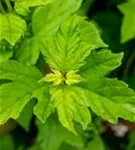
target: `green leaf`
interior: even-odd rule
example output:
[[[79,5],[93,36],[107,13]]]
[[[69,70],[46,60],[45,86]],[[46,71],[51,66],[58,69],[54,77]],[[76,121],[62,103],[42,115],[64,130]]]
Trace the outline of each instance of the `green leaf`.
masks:
[[[33,85],[32,87],[31,84],[22,83],[18,82],[12,82],[10,83],[4,84],[0,86],[0,124],[4,124],[7,120],[11,118],[16,119],[18,118],[25,105],[26,105],[31,98],[31,93],[33,89]]]
[[[112,123],[117,123],[118,118],[120,118],[120,117],[131,121],[135,121],[135,94],[133,90],[129,88],[127,84],[121,81],[119,81],[116,79],[98,78],[89,78],[89,79],[86,83],[82,83],[81,86],[83,88],[86,90],[86,93],[89,105],[93,112],[100,116],[104,119],[109,121]]]
[[[92,50],[95,49],[103,47],[108,47],[108,45],[104,43],[100,36],[100,33],[98,29],[95,24],[91,21],[89,21],[85,20],[82,16],[79,21],[79,26],[81,34],[80,34],[82,42],[84,43],[85,47],[87,47]]]
[[[15,150],[15,145],[13,139],[13,137],[11,136],[1,136],[0,139],[0,149],[3,150]]]
[[[81,147],[83,147],[84,143],[82,137],[80,135],[76,136],[68,131],[63,127],[62,127],[58,121],[55,117],[50,117],[46,124],[42,124],[42,123],[38,121],[37,123],[39,131],[38,137],[37,140],[37,144],[36,142],[37,146],[38,144],[37,149],[44,150],[57,150],[60,146],[62,142],[65,142],[74,146]]]
[[[26,40],[22,41],[20,46],[16,51],[16,59],[24,64],[29,65],[34,65],[37,61],[39,57],[40,52],[39,43],[38,43],[36,38],[31,38],[27,39],[24,39]]]
[[[47,119],[54,110],[54,105],[52,100],[51,102],[49,91],[49,86],[47,85],[42,87],[41,87],[34,91],[33,96],[33,97],[37,98],[38,102],[35,107],[34,110],[35,115],[43,122],[46,122]]]
[[[50,67],[61,71],[63,72],[67,72],[71,70],[78,69],[78,65],[79,67],[82,62],[81,59],[85,58],[89,53],[88,51],[88,54],[85,54],[85,52],[82,51],[82,53],[78,50],[80,45],[80,40],[79,36],[80,34],[77,22],[77,18],[75,17],[71,17],[73,18],[69,19],[62,24],[55,36],[55,38],[51,39],[49,39],[47,44],[46,44],[44,49],[42,52],[46,58],[47,63],[51,66]],[[84,57],[82,54],[84,53]]]
[[[39,80],[42,76],[40,72],[36,67],[30,66],[27,67],[20,63],[14,60],[8,60],[8,61],[1,63],[0,64],[0,79],[18,80],[23,80],[21,81],[25,80],[26,81]]]
[[[100,40],[99,34],[95,27],[92,23],[88,23],[88,25],[83,19],[76,16],[74,16],[70,18],[62,24],[61,25],[55,36],[52,36],[54,37],[48,39],[46,43],[42,49],[42,52],[46,59],[46,60],[50,67],[61,71],[64,72],[68,72],[72,70],[77,70],[82,66],[85,64],[84,59],[90,54],[92,49],[98,48],[103,46],[107,46]],[[82,29],[86,26],[87,27],[86,30]],[[87,33],[88,31],[90,36],[91,34],[91,37],[87,35]],[[95,41],[90,39],[94,38],[96,40]],[[81,22],[82,24],[80,25],[79,23]]]
[[[33,91],[34,91],[41,86],[41,83],[38,82],[42,76],[38,69],[36,67],[32,66],[27,67],[16,61],[10,60],[3,63],[0,63],[0,79],[6,79],[14,81],[12,82],[6,83],[1,85],[0,88],[0,124],[2,124],[6,122],[9,118],[12,118],[17,119],[24,108],[24,106],[28,103],[31,98],[32,100],[32,95]]]
[[[116,54],[111,52],[112,51],[105,49],[103,49],[99,51],[92,51],[91,55],[87,58],[87,64],[83,67],[82,67],[80,72],[82,76],[87,78],[88,75],[90,75],[90,77],[99,76],[103,76],[108,74],[113,70],[120,66],[121,65],[121,61],[123,57],[123,53]]]
[[[33,15],[32,22],[33,31],[35,35],[37,35],[45,37],[49,34],[51,34],[55,31],[56,32],[58,28],[59,25],[65,20],[73,14],[79,8],[82,1],[83,0],[70,0],[62,1],[64,0],[60,0],[58,1],[54,1],[54,2],[43,7],[41,7],[37,8]]]
[[[135,1],[133,0],[129,0],[129,1],[125,3],[118,6],[118,7],[123,14],[124,14],[123,23],[121,29],[121,42],[123,43],[134,38],[135,38]]]
[[[81,88],[74,86],[62,86],[58,87],[54,87],[51,91],[51,93],[52,97],[51,97],[54,102],[56,109],[57,109],[58,117],[62,125],[70,131],[76,134],[76,132],[74,126],[73,120],[78,122],[83,126],[84,130],[90,122],[91,121],[91,117],[88,109],[87,106],[86,98],[84,94],[83,90],[81,90]]]
[[[0,40],[5,39],[12,45],[16,45],[15,44],[19,39],[22,35],[23,36],[26,30],[26,24],[24,20],[23,19],[16,15],[11,13],[6,13],[8,14],[0,14]]]
[[[29,8],[32,7],[34,7],[42,5],[47,5],[47,4],[52,2],[55,0],[16,0],[15,3],[15,8],[16,12],[22,15],[26,15],[30,12]]]

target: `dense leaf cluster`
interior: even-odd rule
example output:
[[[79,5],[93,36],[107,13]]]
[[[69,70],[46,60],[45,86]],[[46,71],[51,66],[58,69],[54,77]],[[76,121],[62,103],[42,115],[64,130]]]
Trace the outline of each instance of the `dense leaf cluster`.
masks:
[[[2,0],[0,3],[0,125],[2,125],[10,119],[14,119],[27,130],[29,130],[29,124],[33,114],[36,116],[36,123],[39,131],[36,144],[31,150],[54,150],[58,149],[65,150],[68,145],[60,146],[63,141],[79,149],[76,150],[81,150],[85,145],[84,130],[87,130],[93,123],[93,113],[103,119],[112,123],[117,123],[119,118],[135,122],[135,94],[133,90],[129,88],[127,84],[115,78],[110,78],[109,74],[114,70],[120,66],[123,58],[124,53],[114,53],[109,50],[108,45],[104,42],[100,36],[99,28],[95,23],[84,16],[83,12],[84,2],[81,0],[26,0]],[[135,0],[128,0],[130,1],[117,6],[124,15],[125,14],[121,31],[121,41],[125,42],[135,37]],[[88,145],[88,149],[95,147],[95,150],[100,149],[104,149],[103,144],[97,132],[96,135]],[[13,143],[11,137],[7,136],[3,140],[0,145],[0,150],[3,146],[5,141],[9,142],[7,149],[14,150],[15,148]],[[95,143],[100,142],[100,148]]]

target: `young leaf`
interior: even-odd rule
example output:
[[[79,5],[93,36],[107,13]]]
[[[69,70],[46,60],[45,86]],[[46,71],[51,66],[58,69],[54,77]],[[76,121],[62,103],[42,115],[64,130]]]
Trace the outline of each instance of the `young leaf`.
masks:
[[[43,79],[42,77],[42,81],[48,82],[52,82],[54,86],[55,85],[58,85],[64,82],[64,78],[62,73],[60,71],[56,70],[52,70],[52,73],[47,74]]]
[[[26,30],[26,24],[24,20],[18,16],[14,14],[10,13],[6,13],[8,14],[0,14],[0,30],[1,28],[0,33],[0,40],[5,39],[12,45],[16,45],[15,44],[21,36],[23,36]]]
[[[43,5],[47,5],[47,4],[52,2],[55,0],[16,0],[15,3],[15,8],[16,12],[22,15],[27,15],[30,10],[28,9],[31,7],[33,7]]]
[[[50,67],[61,71],[63,72],[67,72],[71,70],[78,69],[78,66],[82,63],[80,59],[84,57],[85,57],[85,54],[82,50],[82,53],[78,50],[80,45],[80,37],[79,39],[80,34],[79,27],[78,29],[77,18],[75,17],[71,17],[73,18],[69,19],[63,23],[56,34],[55,38],[53,39],[49,39],[48,43],[44,46],[46,46],[42,52],[46,58],[47,63],[51,66]],[[88,53],[86,56],[89,54],[89,51]],[[84,53],[84,56],[82,54]]]
[[[124,15],[123,23],[121,29],[121,42],[123,42],[123,43],[134,38],[135,38],[135,0],[129,0],[129,1],[125,3],[118,6],[118,7],[120,10]]]

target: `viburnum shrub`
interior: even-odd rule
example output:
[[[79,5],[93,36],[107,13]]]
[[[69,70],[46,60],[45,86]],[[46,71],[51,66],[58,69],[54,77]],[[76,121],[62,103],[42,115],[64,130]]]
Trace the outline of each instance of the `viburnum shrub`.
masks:
[[[98,130],[95,126],[95,117],[101,120],[105,120],[113,124],[117,124],[119,117],[135,123],[135,93],[126,83],[110,76],[111,72],[119,67],[123,59],[124,52],[114,53],[110,50],[109,45],[104,42],[100,35],[101,29],[94,21],[89,19],[82,13],[84,2],[81,0],[1,0],[0,3],[0,125],[3,126],[8,120],[14,120],[24,128],[28,132],[30,128],[32,118],[35,116],[34,123],[38,129],[36,138],[31,150],[67,150],[65,149],[82,150],[84,148],[94,150],[105,149]],[[135,0],[131,0],[117,7],[125,16],[123,22],[121,33],[121,41],[125,42],[135,37]],[[15,148],[12,137],[8,136],[0,141],[4,146],[4,140],[12,146],[5,149],[20,150]],[[87,131],[91,132],[91,138],[86,136]],[[90,1],[87,1],[86,5],[90,5]]]

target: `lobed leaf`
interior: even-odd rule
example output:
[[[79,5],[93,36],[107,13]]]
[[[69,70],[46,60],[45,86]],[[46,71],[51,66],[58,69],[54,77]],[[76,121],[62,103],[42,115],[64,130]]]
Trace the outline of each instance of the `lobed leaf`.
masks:
[[[83,17],[80,17],[79,21],[80,35],[81,39],[83,43],[82,48],[85,46],[86,48],[87,50],[87,48],[92,50],[95,49],[107,47],[109,46],[105,43],[104,42],[100,36],[100,33],[98,29],[95,24],[91,21],[87,20]]]
[[[106,120],[111,121],[109,122],[116,123],[118,119],[118,118],[122,118],[127,119],[131,121],[135,121],[135,108],[134,110],[135,104],[135,94],[133,90],[129,88],[128,88],[127,84],[121,81],[115,80],[117,79],[98,78],[91,78],[86,82],[81,84],[81,87],[85,89],[89,105],[93,112],[100,116]]]
[[[33,89],[33,88],[30,84],[28,85],[24,83],[16,82],[12,82],[10,83],[4,84],[0,86],[0,124],[4,124],[7,120],[11,118],[16,119],[18,118],[25,105],[26,105],[31,98],[31,93]]]
[[[12,80],[12,82],[5,83],[0,86],[0,124],[1,124],[5,123],[8,119],[12,118],[16,119],[24,112],[22,112],[25,106],[33,97],[33,92],[41,86],[41,83],[38,82],[42,76],[38,69],[36,67],[32,66],[27,67],[18,62],[14,60],[10,60],[0,64],[0,79]],[[19,120],[22,125],[26,127],[26,125],[21,121],[23,120]]]
[[[42,50],[42,52],[46,59],[46,60],[50,67],[61,71],[64,72],[68,72],[72,70],[77,70],[82,66],[85,64],[85,58],[90,54],[92,49],[98,48],[104,46],[106,46],[100,38],[98,31],[96,29],[92,23],[86,23],[87,29],[85,30],[83,29],[84,25],[83,26],[79,24],[81,22],[80,21],[85,24],[85,21],[80,18],[77,16],[73,16],[62,24],[55,35],[47,40],[47,43],[45,40]],[[89,30],[89,35],[93,35],[94,40],[90,40],[92,39],[88,37],[87,33]]]
[[[82,88],[71,86],[62,86],[58,88],[58,87],[52,89],[51,91],[52,99],[54,102],[56,109],[57,109],[58,117],[62,125],[70,131],[76,134],[76,132],[74,126],[73,120],[78,122],[83,126],[84,130],[90,122],[91,121],[91,117],[89,111],[87,107],[86,98],[84,94],[83,90],[80,89]]]
[[[122,58],[123,58],[123,53],[116,54],[111,52],[111,51],[107,49],[103,49],[99,51],[92,51],[91,55],[87,58],[87,64],[83,67],[81,68],[80,72],[82,76],[87,78],[90,74],[90,77],[95,76],[102,76],[107,75],[112,71],[118,67],[120,66]]]
[[[54,113],[54,104],[52,100],[51,102],[49,91],[49,86],[47,85],[45,86],[43,86],[35,90],[33,94],[33,97],[37,98],[38,102],[35,107],[34,110],[35,115],[44,123],[45,123],[48,118],[52,113],[53,111]]]

